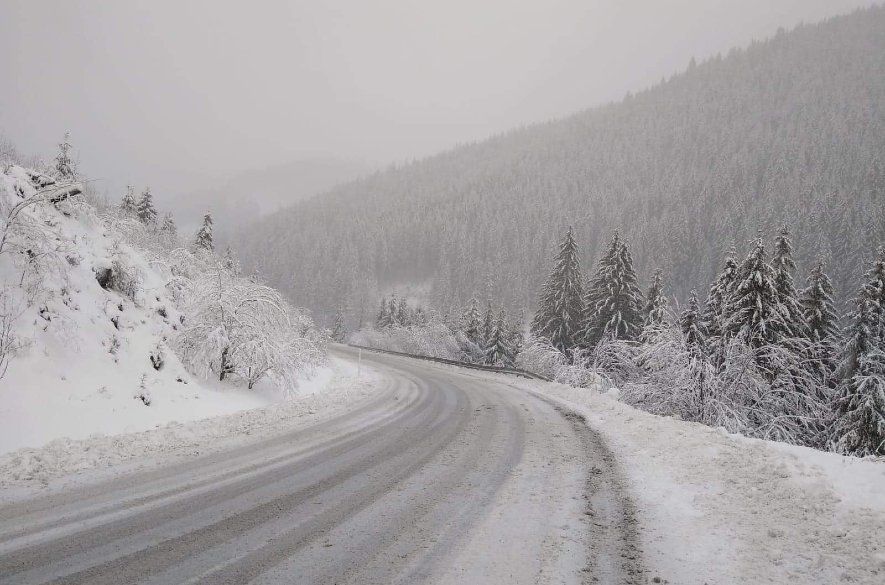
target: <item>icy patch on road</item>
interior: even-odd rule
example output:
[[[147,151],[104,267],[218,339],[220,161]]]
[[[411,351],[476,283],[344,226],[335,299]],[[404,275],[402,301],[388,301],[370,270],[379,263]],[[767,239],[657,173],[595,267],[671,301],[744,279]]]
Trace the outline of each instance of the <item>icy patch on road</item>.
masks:
[[[40,448],[24,448],[0,456],[0,488],[29,488],[48,484],[51,480],[72,474],[134,462],[147,466],[168,462],[172,457],[209,453],[232,447],[239,443],[273,435],[289,429],[301,419],[330,413],[371,394],[378,385],[378,374],[363,366],[360,377],[352,363],[332,358],[330,367],[318,372],[316,376],[300,385],[298,394],[288,400],[240,412],[183,423],[173,422],[159,428],[141,432],[109,436],[97,435],[84,439],[57,439]]]

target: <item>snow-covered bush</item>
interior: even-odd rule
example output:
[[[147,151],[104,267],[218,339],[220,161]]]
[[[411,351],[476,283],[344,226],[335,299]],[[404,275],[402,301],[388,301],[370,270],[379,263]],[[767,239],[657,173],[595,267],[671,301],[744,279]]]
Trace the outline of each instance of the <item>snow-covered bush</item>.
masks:
[[[222,380],[232,373],[245,380],[250,389],[260,378],[268,376],[285,389],[294,386],[298,374],[318,363],[322,352],[319,335],[310,335],[312,328],[305,316],[294,310],[276,290],[244,278],[235,276],[218,261],[211,269],[188,278],[178,277],[171,281],[186,317],[180,334],[174,343],[184,363],[200,376],[207,377],[213,375]]]

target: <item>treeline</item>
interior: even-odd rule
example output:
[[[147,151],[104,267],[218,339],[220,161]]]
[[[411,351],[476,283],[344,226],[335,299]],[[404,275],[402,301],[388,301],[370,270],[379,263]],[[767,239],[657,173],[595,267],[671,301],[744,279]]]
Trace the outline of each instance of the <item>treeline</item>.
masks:
[[[397,298],[395,294],[388,298],[382,298],[373,328],[360,330],[352,336],[351,340],[361,345],[433,357],[438,357],[494,366],[509,367],[514,365],[523,346],[524,336],[521,318],[510,319],[503,308],[494,311],[491,300],[487,302],[484,312],[480,310],[479,302],[475,297],[464,307],[461,315],[454,317],[421,307],[411,308],[404,297]],[[340,318],[336,317],[336,338],[343,339],[345,335],[338,335]]]
[[[785,225],[778,231],[770,249],[760,233],[742,261],[733,249],[727,256],[702,305],[694,289],[682,309],[670,305],[665,290],[666,273],[657,270],[645,295],[640,289],[628,245],[615,232],[592,277],[585,282],[581,272],[578,247],[571,229],[565,234],[531,326],[533,338],[521,359],[524,366],[573,376],[575,370],[594,373],[582,379],[597,384],[601,374],[620,387],[623,399],[649,411],[723,427],[735,432],[858,455],[885,455],[885,249],[880,248],[868,267],[840,325],[832,284],[822,261],[813,266],[800,289],[794,283],[795,264],[790,233]]]
[[[760,227],[772,234],[786,221],[794,232],[797,265],[810,266],[823,256],[840,303],[856,289],[865,263],[885,236],[885,85],[879,81],[885,68],[882,33],[885,28],[885,6],[780,33],[769,40],[688,66],[687,70],[618,103],[588,110],[559,121],[534,125],[381,172],[302,203],[246,227],[234,242],[246,266],[259,268],[269,281],[322,317],[343,306],[350,326],[376,310],[377,298],[401,287],[418,286],[429,291],[423,303],[453,313],[475,294],[501,302],[510,313],[533,307],[559,235],[569,223],[582,235],[582,248],[595,259],[607,249],[610,226],[621,226],[639,273],[649,275],[659,266],[668,276],[670,289],[682,300],[694,289],[703,290],[718,273],[723,257],[733,245],[741,249]]]

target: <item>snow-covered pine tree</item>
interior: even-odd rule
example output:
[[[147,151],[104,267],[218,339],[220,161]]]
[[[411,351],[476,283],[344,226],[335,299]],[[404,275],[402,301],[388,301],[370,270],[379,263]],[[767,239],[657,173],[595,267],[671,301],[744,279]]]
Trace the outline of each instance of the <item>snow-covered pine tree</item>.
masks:
[[[654,274],[653,279],[646,296],[646,302],[643,310],[644,326],[654,326],[662,324],[667,319],[668,313],[668,302],[664,291],[663,276],[663,270],[657,269]]]
[[[629,341],[637,339],[642,327],[642,308],[644,304],[643,295],[638,286],[631,256],[626,244],[622,242],[616,231],[607,252],[603,257],[596,275],[591,282],[586,295],[585,314],[582,331],[582,343],[585,347],[593,348],[604,338],[620,339]]]
[[[865,275],[859,296],[852,301],[854,308],[849,315],[851,321],[847,331],[845,349],[839,368],[840,384],[836,407],[837,418],[833,427],[833,446],[838,452],[860,456],[871,455],[885,455],[885,325],[885,249],[880,249],[878,257]]]
[[[771,264],[775,275],[775,286],[778,293],[778,298],[783,318],[788,328],[787,334],[791,337],[801,337],[806,335],[806,328],[797,292],[794,283],[793,274],[796,268],[793,258],[792,242],[790,238],[790,234],[787,226],[783,225],[775,239],[774,253]]]
[[[213,222],[210,213],[207,212],[204,216],[202,225],[197,232],[194,244],[196,248],[205,250],[210,252],[214,250],[213,237]]]
[[[63,142],[58,145],[59,149],[59,153],[55,156],[54,173],[56,178],[63,181],[72,181],[76,180],[76,165],[71,156],[70,152],[72,147],[69,141],[70,135],[67,131],[64,136]]]
[[[801,291],[799,300],[806,326],[806,333],[812,344],[812,360],[823,380],[830,380],[835,370],[835,360],[840,332],[838,325],[839,319],[834,307],[833,291],[830,279],[824,270],[823,262],[819,261],[807,278],[807,287]]]
[[[401,297],[397,307],[396,318],[398,322],[401,326],[410,326],[412,321],[409,308],[405,297]]]
[[[686,345],[693,354],[696,355],[702,354],[706,346],[706,342],[701,321],[700,308],[696,290],[693,289],[690,294],[689,301],[686,307],[680,315],[679,323]]]
[[[505,313],[502,309],[497,318],[493,321],[491,333],[488,340],[485,355],[486,364],[491,365],[512,366],[513,348],[511,344],[510,335],[507,325]]]
[[[461,321],[461,328],[468,340],[477,345],[481,345],[481,337],[482,317],[478,307],[478,300],[473,296],[463,314]]]
[[[490,299],[487,303],[487,308],[484,319],[482,329],[482,348],[488,348],[491,341],[495,325],[495,320]]]
[[[333,340],[339,343],[343,343],[347,337],[347,333],[345,323],[344,312],[340,307],[336,312],[334,318],[333,330],[331,335]]]
[[[708,337],[714,338],[722,336],[722,323],[727,315],[727,301],[731,297],[736,281],[738,268],[735,250],[731,249],[724,262],[723,270],[711,286],[708,295],[701,321],[703,329]]]
[[[383,297],[380,302],[380,306],[379,311],[376,317],[376,329],[381,330],[389,326],[390,324],[390,320],[388,307],[388,303],[386,297]]]
[[[154,225],[157,220],[157,212],[153,204],[151,191],[149,187],[147,187],[141,196],[136,206],[136,214],[141,221],[147,225]]]
[[[739,269],[731,297],[727,301],[728,312],[723,323],[725,336],[736,337],[755,350],[770,344],[777,344],[790,334],[790,328],[781,309],[774,270],[766,261],[764,242],[760,236],[755,242],[752,249]]]
[[[583,286],[577,246],[570,226],[561,244],[559,252],[555,258],[554,268],[542,289],[537,311],[531,325],[531,332],[537,337],[547,339],[552,346],[565,353],[574,347],[580,327],[583,310]]]
[[[137,207],[134,195],[134,187],[130,185],[127,185],[126,192],[123,197],[120,206],[120,210],[124,215],[135,216],[137,213]]]
[[[394,292],[388,302],[388,308],[387,312],[389,319],[389,326],[399,326],[403,325],[398,318],[398,306],[397,297]]]
[[[161,228],[162,231],[172,236],[177,236],[177,227],[174,220],[173,216],[171,212],[167,212],[164,216]]]

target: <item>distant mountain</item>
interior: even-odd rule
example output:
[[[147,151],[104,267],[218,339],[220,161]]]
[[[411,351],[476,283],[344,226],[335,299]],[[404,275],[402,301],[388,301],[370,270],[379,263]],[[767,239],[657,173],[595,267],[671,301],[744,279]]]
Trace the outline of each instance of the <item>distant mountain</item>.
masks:
[[[221,186],[203,189],[188,194],[172,202],[165,203],[171,208],[182,226],[189,228],[197,225],[206,211],[211,210],[215,222],[217,232],[223,236],[230,233],[233,226],[256,220],[281,208],[303,200],[369,173],[371,169],[368,165],[356,162],[331,158],[315,158],[295,161],[258,170],[250,170],[237,175]]]
[[[237,242],[243,261],[323,319],[344,307],[352,320],[373,314],[379,294],[406,285],[423,287],[434,306],[447,311],[463,305],[474,294],[517,309],[534,309],[540,283],[550,270],[555,244],[569,224],[575,227],[585,274],[591,274],[604,244],[616,228],[630,244],[641,279],[648,280],[656,267],[664,268],[670,292],[683,301],[692,287],[703,297],[730,246],[745,254],[748,240],[762,229],[770,240],[783,221],[793,230],[801,286],[813,259],[824,257],[841,299],[850,294],[861,264],[885,239],[885,8],[875,7],[813,25],[806,25],[711,59],[619,103],[591,109],[565,119],[521,129],[356,181],[256,222]]]

